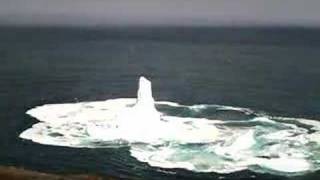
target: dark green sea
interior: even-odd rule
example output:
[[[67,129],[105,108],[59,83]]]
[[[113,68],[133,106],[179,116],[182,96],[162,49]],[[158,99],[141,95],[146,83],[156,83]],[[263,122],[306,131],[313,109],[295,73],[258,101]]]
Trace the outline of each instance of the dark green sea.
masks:
[[[44,104],[101,100],[125,97],[135,97],[138,77],[144,75],[152,80],[154,96],[157,100],[164,100],[188,104],[216,104],[245,107],[277,116],[300,117],[315,119],[320,119],[320,29],[295,27],[289,28],[249,28],[170,27],[151,27],[147,28],[137,27],[89,28],[71,27],[0,27],[0,165],[10,165],[48,172],[63,173],[89,173],[114,176],[124,179],[288,179],[320,179],[320,171],[296,177],[285,177],[244,171],[230,174],[198,173],[180,169],[163,169],[150,166],[131,157],[126,147],[115,149],[110,148],[94,149],[58,147],[42,145],[18,138],[19,134],[37,121],[24,113],[29,109]]]

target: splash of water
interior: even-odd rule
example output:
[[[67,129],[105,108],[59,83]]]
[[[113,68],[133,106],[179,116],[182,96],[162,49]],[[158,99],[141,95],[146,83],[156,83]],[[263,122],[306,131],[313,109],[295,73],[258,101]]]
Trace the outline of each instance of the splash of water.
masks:
[[[320,169],[320,122],[313,120],[277,117],[265,115],[260,115],[249,109],[216,105],[199,105],[187,106],[172,102],[155,102],[152,96],[151,82],[141,76],[139,83],[139,88],[136,99],[132,98],[122,99],[113,99],[104,101],[45,105],[30,110],[26,113],[41,121],[20,134],[21,138],[28,139],[38,143],[52,145],[62,146],[95,148],[129,146],[131,155],[140,161],[145,162],[152,166],[167,168],[184,168],[192,171],[203,172],[229,173],[247,169],[257,172],[266,172],[281,175],[298,175]]]

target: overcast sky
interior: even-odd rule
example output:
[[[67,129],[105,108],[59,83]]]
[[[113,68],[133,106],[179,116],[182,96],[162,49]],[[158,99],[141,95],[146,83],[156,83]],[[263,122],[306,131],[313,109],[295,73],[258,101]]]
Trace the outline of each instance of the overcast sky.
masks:
[[[40,25],[83,25],[87,26],[98,25],[181,25],[193,26],[206,25],[212,26],[227,25],[279,25],[320,26],[320,0],[0,0],[0,24]]]

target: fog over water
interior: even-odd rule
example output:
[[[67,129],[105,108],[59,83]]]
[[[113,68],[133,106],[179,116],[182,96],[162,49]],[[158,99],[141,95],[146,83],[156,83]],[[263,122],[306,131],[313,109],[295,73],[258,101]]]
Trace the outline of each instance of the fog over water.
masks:
[[[0,24],[21,25],[78,25],[82,26],[125,25],[140,25],[189,26],[218,26],[222,25],[233,26],[273,25],[280,26],[320,26],[319,11],[320,1],[316,0],[308,0],[304,1],[298,0],[270,0],[266,1],[260,0],[242,0],[238,1],[212,0],[163,0],[159,1],[151,0],[137,0],[133,1],[127,0],[118,1],[114,0],[102,1],[104,0],[93,0],[89,1],[83,0],[57,0],[53,1],[47,0],[30,0],[26,1],[22,0],[0,0]]]

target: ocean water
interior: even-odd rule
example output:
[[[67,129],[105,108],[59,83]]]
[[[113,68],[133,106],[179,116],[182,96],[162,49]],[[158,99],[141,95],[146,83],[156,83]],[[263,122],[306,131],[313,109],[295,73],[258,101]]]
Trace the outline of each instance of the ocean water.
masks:
[[[18,138],[19,134],[37,121],[24,113],[29,109],[44,104],[103,100],[126,97],[136,97],[138,76],[143,75],[152,80],[154,97],[158,100],[172,101],[187,105],[200,104],[215,104],[244,107],[275,116],[320,119],[320,85],[318,84],[320,75],[320,40],[319,29],[289,28],[98,28],[94,29],[78,28],[0,27],[0,146],[0,165],[12,165],[51,172],[68,173],[86,172],[117,176],[126,179],[177,179],[181,178],[198,179],[314,179],[320,176],[317,172],[295,177],[289,177],[243,171],[229,174],[205,173],[197,173],[181,169],[167,169],[152,167],[130,156],[128,147],[95,149],[59,147],[42,145]]]

